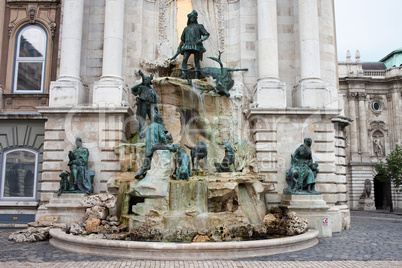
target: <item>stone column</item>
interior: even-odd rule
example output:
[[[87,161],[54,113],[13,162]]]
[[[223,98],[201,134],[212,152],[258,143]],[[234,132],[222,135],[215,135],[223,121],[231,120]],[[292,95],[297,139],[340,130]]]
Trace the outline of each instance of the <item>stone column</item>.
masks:
[[[87,93],[82,84],[80,77],[81,55],[82,33],[83,22],[84,0],[64,0],[63,13],[60,61],[60,72],[56,82],[51,82],[50,89],[50,95],[49,106],[73,106],[87,102]]]
[[[350,134],[350,141],[351,151],[352,155],[358,152],[358,147],[357,130],[357,126],[358,122],[356,122],[356,104],[355,106],[357,94],[356,92],[349,92],[347,96],[349,105],[349,117],[353,119],[355,121],[351,124],[350,129],[351,129]]]
[[[293,98],[296,106],[301,107],[323,107],[329,105],[330,98],[328,86],[321,81],[320,52],[319,27],[318,20],[318,9],[317,0],[298,0],[299,10],[299,28],[300,50],[300,59],[301,69],[300,73],[301,79],[298,86],[295,89],[293,93]]]
[[[286,107],[286,93],[285,84],[280,81],[279,76],[278,51],[277,15],[277,0],[258,0],[258,50],[258,81],[255,89],[254,98],[254,102],[258,103],[259,107],[276,108]]]
[[[299,30],[300,46],[301,68],[301,80],[312,80],[321,78],[320,63],[320,53],[319,55],[320,48],[319,39],[318,16],[318,11],[317,0],[299,0]]]
[[[127,102],[127,88],[124,87],[122,76],[123,42],[124,17],[125,13],[124,10],[125,0],[106,0],[105,7],[105,20],[104,37],[103,58],[102,75],[100,81],[96,82],[94,86],[93,104],[98,105],[99,103],[114,104],[120,107],[123,100]]]
[[[360,137],[359,135],[360,143],[360,150],[363,157],[366,155],[368,156],[368,131],[367,126],[366,105],[366,100],[367,94],[363,92],[358,94],[358,99],[359,119]],[[362,161],[366,161],[363,158]]]

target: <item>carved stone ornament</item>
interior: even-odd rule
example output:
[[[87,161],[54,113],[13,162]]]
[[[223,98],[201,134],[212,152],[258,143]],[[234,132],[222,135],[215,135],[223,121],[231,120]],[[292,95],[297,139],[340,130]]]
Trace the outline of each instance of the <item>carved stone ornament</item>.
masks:
[[[169,17],[169,5],[175,0],[159,0],[159,20],[158,24],[159,32],[159,38],[158,43],[169,43],[170,35],[168,38],[168,28],[170,24],[168,23]],[[224,26],[225,22],[225,15],[224,8],[225,0],[216,0],[215,4],[217,11],[217,18],[218,34],[219,46],[217,50],[224,51],[225,30]],[[149,2],[156,2],[151,0],[146,0]],[[237,0],[232,2],[239,1]]]
[[[51,32],[52,37],[54,37],[55,32],[56,30],[57,24],[54,22],[50,22],[49,25]]]
[[[377,121],[372,121],[370,124],[369,132],[369,136],[373,136],[373,133],[377,131],[379,131],[383,133],[386,133],[388,137],[388,129],[384,121],[376,120]]]
[[[386,96],[388,102],[390,102],[392,99],[392,93],[387,93]]]
[[[351,100],[357,99],[356,98],[358,94],[357,92],[349,92],[347,93],[347,97],[350,101]]]
[[[8,27],[8,32],[10,37],[11,35],[11,34],[15,26],[13,23],[10,23]]]
[[[359,92],[361,93],[358,93],[358,100],[361,101],[365,101],[367,96],[367,94],[363,92]]]
[[[162,43],[168,43],[168,38],[167,34],[169,23],[168,24],[169,14],[168,15],[169,6],[173,0],[162,0],[160,1],[159,2],[159,42]]]
[[[36,13],[36,9],[35,7],[31,7],[29,10],[28,14],[29,12],[29,15],[30,23],[34,23],[35,21],[36,15],[37,11]]]

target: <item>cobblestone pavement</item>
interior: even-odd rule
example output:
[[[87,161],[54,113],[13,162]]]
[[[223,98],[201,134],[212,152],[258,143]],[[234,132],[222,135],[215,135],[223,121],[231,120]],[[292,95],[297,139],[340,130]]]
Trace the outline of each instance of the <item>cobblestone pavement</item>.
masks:
[[[394,214],[361,212],[352,212],[352,230],[345,230],[340,233],[334,234],[332,238],[320,239],[320,243],[316,246],[302,251],[256,258],[228,261],[139,261],[133,260],[87,256],[67,252],[51,247],[47,241],[32,243],[16,243],[8,240],[8,236],[17,229],[5,228],[0,228],[0,267],[89,267],[188,267],[192,268],[201,267],[234,267],[238,268],[253,267],[402,267],[402,216]]]

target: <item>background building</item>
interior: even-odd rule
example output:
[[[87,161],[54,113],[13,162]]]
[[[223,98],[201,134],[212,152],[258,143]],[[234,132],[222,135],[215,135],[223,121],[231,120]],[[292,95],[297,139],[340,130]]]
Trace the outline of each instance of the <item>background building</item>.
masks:
[[[353,62],[349,51],[347,53],[347,61],[339,63],[339,82],[340,92],[345,104],[345,115],[353,119],[354,123],[347,129],[347,153],[348,175],[349,201],[351,209],[361,209],[359,198],[363,191],[365,179],[369,179],[372,183],[376,209],[389,209],[390,188],[389,184],[380,182],[374,179],[376,175],[374,164],[380,161],[385,161],[385,157],[394,149],[396,144],[401,144],[401,129],[402,125],[401,116],[401,95],[402,51],[398,49],[390,53],[378,62],[362,62],[358,50]],[[392,186],[393,206],[401,209],[401,195]]]

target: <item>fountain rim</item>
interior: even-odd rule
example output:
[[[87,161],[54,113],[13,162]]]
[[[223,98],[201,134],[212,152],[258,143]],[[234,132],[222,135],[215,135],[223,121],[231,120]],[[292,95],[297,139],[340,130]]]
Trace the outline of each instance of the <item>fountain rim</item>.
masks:
[[[156,242],[134,241],[123,241],[117,240],[97,239],[67,234],[59,229],[50,229],[51,238],[49,242],[53,247],[66,251],[81,254],[85,254],[106,257],[134,259],[165,260],[202,260],[233,259],[247,258],[267,256],[277,254],[293,252],[313,247],[319,243],[317,237],[319,233],[316,229],[309,229],[306,233],[299,235],[281,238],[242,241],[185,243],[181,242]]]

